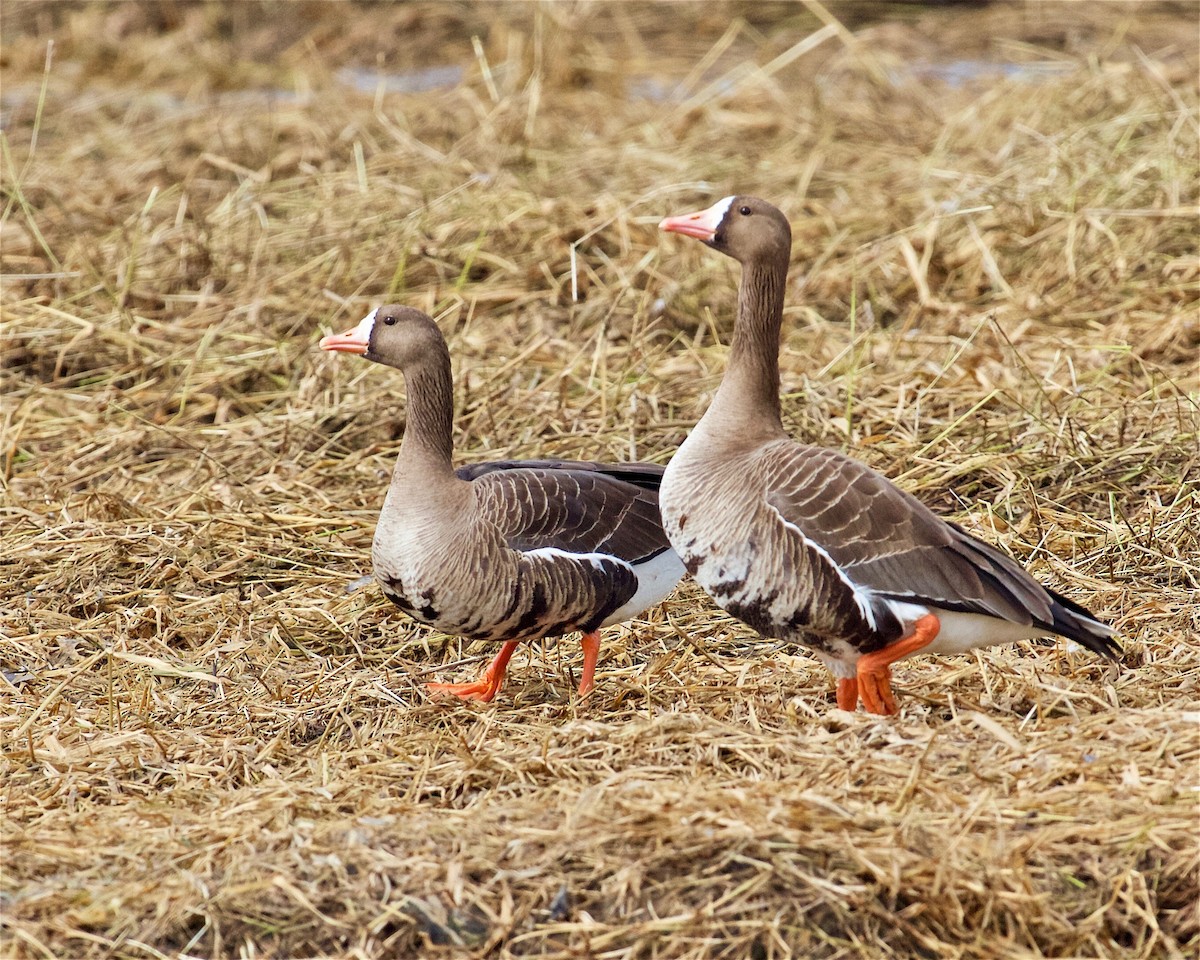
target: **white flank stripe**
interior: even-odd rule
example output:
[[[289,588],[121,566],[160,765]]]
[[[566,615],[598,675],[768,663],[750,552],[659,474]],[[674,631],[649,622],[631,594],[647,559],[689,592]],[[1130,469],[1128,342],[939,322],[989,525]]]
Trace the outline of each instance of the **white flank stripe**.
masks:
[[[791,530],[808,546],[824,558],[846,586],[851,590],[853,598],[871,629],[876,630],[877,626],[871,603],[874,594],[870,589],[852,581],[821,545],[806,536],[798,526],[786,519],[774,505],[767,502],[768,507],[776,514],[784,525]]]
[[[604,562],[611,562],[619,564],[631,570],[633,569],[631,564],[613,555],[601,553],[575,553],[552,547],[544,547],[531,550],[521,551],[522,556],[529,558],[558,558],[567,559],[577,562],[587,562],[599,570]]]
[[[573,553],[550,546],[521,552],[524,557],[533,558],[567,559],[576,562],[587,562],[600,571],[604,562],[615,563],[633,572],[637,580],[638,585],[634,595],[603,622],[602,626],[611,625],[633,617],[667,597],[684,574],[685,568],[673,550],[667,549],[646,561],[634,564],[612,555],[601,553]]]

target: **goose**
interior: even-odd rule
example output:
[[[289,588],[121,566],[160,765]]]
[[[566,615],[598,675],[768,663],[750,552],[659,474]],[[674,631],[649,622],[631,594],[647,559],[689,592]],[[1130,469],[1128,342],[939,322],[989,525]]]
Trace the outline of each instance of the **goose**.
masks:
[[[872,469],[837,451],[795,443],[784,430],[780,413],[778,351],[791,244],[790,224],[778,209],[762,199],[733,195],[699,212],[662,219],[659,229],[693,238],[742,263],[736,317],[726,372],[709,407],[668,464],[660,487],[660,505],[668,538],[688,570],[719,606],[763,635],[808,646],[837,678],[837,705],[853,711],[860,700],[869,713],[888,715],[897,713],[889,665],[917,653],[956,654],[983,646],[1051,635],[1068,638],[1112,660],[1121,652],[1112,629],[1079,605],[1041,585],[1013,560],[935,513]]]
[[[448,346],[436,323],[425,313],[407,306],[385,305],[370,312],[354,329],[320,339],[321,350],[350,353],[400,369],[407,388],[408,415],[404,436],[373,539],[372,570],[385,596],[409,616],[449,634],[503,644],[478,681],[426,684],[430,691],[489,703],[503,684],[509,661],[519,642],[581,631],[584,659],[578,691],[584,697],[593,689],[601,628],[631,618],[666,598],[683,575],[683,566],[664,535],[656,494],[664,468],[652,463],[617,464],[546,460],[489,462],[454,469],[452,462],[452,380]]]

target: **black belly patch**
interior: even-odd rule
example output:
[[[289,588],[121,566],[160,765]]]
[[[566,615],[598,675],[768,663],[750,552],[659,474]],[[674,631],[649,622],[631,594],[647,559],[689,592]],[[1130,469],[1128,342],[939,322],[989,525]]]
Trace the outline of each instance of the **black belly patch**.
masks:
[[[773,614],[771,609],[778,597],[777,591],[765,596],[742,599],[733,599],[732,595],[740,593],[745,584],[740,582],[719,585],[712,592],[715,600],[735,617],[750,626],[762,635],[769,637],[786,636],[793,625],[790,617],[788,622],[780,622]],[[725,589],[718,593],[719,587]]]
[[[394,580],[381,584],[384,595],[398,608],[413,618],[429,623],[435,623],[439,615],[437,609],[433,604],[434,594],[433,590],[423,591],[418,594],[420,603],[412,603],[404,594],[393,586]]]
[[[745,589],[745,583],[744,579],[738,579],[734,580],[724,580],[713,584],[707,588],[709,593],[719,602],[725,599],[733,597],[744,593]],[[724,568],[718,573],[723,574]]]
[[[527,605],[513,629],[514,636],[524,636],[541,626],[548,609],[547,597],[545,587],[539,582],[534,581],[531,594]]]

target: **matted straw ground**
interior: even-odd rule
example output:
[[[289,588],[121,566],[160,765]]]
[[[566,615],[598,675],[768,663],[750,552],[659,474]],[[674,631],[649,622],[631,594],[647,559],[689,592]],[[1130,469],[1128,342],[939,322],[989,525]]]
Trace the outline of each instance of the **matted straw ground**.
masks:
[[[33,5],[7,9],[4,93],[3,703],[2,955],[15,957],[522,956],[621,958],[1190,957],[1197,956],[1200,510],[1195,6],[1028,4],[873,23],[864,7],[337,5]],[[542,456],[666,460],[704,409],[725,364],[737,269],[697,243],[657,235],[656,221],[737,190],[777,201],[796,226],[784,350],[785,420],[795,435],[860,457],[1118,626],[1127,652],[1119,669],[1065,643],[1019,644],[952,659],[917,658],[896,670],[903,712],[892,719],[836,712],[827,672],[803,652],[760,639],[718,611],[689,583],[647,617],[605,632],[597,692],[582,704],[573,695],[577,642],[533,644],[516,657],[504,692],[489,706],[429,701],[422,681],[473,675],[491,651],[411,623],[366,585],[372,528],[405,421],[402,383],[394,370],[316,351],[316,338],[393,299],[434,312],[451,342],[456,374],[456,447],[463,460]],[[404,74],[442,61],[465,65],[459,83],[422,92],[356,91],[340,68]],[[952,60],[1026,64],[955,81]]]

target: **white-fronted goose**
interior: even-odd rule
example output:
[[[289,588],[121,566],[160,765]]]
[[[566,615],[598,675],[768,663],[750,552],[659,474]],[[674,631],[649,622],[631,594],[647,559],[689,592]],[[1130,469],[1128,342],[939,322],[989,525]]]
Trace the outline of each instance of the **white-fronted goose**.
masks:
[[[770,203],[750,197],[728,197],[701,212],[663,219],[660,229],[693,237],[742,263],[736,321],[727,369],[712,404],[668,465],[661,484],[660,503],[668,536],[687,568],[720,606],[764,635],[807,644],[837,677],[837,705],[852,711],[860,698],[871,713],[895,714],[889,664],[920,651],[953,655],[980,646],[1056,634],[1113,659],[1120,652],[1111,630],[1082,607],[1042,586],[1009,558],[940,517],[878,473],[836,451],[798,444],[786,435],[780,415],[778,350],[792,235],[786,217]]]
[[[593,686],[601,627],[632,617],[668,596],[684,572],[663,531],[656,495],[663,468],[657,465],[553,461],[503,461],[452,468],[452,384],[449,351],[439,328],[426,313],[392,304],[371,312],[352,330],[320,340],[321,350],[352,353],[401,369],[407,386],[408,414],[404,437],[373,540],[373,571],[386,596],[407,614],[446,633],[504,644],[477,682],[426,684],[432,691],[490,702],[500,687],[517,642],[581,630],[584,661],[578,692],[586,695]]]

